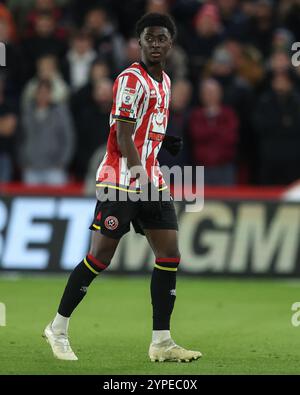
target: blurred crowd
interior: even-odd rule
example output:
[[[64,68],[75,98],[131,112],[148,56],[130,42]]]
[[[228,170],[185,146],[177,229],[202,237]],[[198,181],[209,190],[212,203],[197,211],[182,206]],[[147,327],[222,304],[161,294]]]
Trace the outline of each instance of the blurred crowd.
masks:
[[[27,184],[63,185],[69,182],[81,182],[90,177],[94,179],[97,166],[104,153],[109,130],[109,115],[111,107],[113,81],[122,70],[139,59],[139,46],[134,30],[135,22],[146,12],[170,13],[174,17],[178,30],[176,42],[166,64],[166,70],[172,80],[172,96],[168,134],[182,136],[185,150],[175,158],[162,150],[159,157],[161,165],[205,165],[205,181],[207,185],[230,185],[243,184],[266,185],[286,185],[300,178],[300,67],[292,65],[292,43],[300,41],[300,0],[218,0],[210,1],[188,0],[8,0],[0,2],[0,41],[6,46],[6,67],[0,67],[0,182],[22,181]]]

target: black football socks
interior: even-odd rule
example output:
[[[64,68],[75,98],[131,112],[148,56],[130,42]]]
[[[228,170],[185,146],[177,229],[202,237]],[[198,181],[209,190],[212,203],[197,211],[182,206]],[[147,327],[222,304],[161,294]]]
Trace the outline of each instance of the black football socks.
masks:
[[[84,297],[86,295],[88,287],[97,275],[102,271],[106,269],[108,265],[101,262],[95,258],[91,255],[87,255],[75,268],[71,274],[69,278],[66,286],[59,306],[58,313],[65,317],[70,317],[70,316],[74,310]]]
[[[176,297],[176,276],[177,268],[181,259],[177,257],[175,258],[157,258],[152,275],[150,288],[151,292],[151,297],[153,309],[153,330],[170,330],[170,320]]]

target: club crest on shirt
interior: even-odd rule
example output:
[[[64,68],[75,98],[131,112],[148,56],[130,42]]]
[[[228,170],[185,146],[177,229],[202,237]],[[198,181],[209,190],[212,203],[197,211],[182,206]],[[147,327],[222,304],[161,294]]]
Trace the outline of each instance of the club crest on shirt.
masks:
[[[118,227],[119,223],[118,219],[114,216],[109,216],[105,219],[104,223],[105,227],[109,230],[114,230]]]

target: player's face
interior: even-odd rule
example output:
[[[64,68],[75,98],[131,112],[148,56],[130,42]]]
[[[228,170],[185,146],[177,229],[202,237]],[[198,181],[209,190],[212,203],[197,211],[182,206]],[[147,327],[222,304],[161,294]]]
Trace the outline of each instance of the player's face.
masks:
[[[159,63],[164,62],[168,53],[171,48],[172,44],[172,39],[170,34],[167,28],[156,26],[151,27],[146,27],[143,31],[140,38],[139,42],[143,53],[147,61],[151,63]]]

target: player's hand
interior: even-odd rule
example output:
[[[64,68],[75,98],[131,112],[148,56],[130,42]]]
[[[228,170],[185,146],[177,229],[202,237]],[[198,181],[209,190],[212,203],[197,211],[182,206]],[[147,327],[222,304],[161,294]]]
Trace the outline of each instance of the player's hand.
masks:
[[[171,155],[175,156],[182,150],[183,146],[183,142],[182,138],[177,136],[173,136],[165,135],[164,140],[163,138],[162,148],[166,149]]]
[[[143,211],[154,218],[158,219],[161,218],[162,209],[161,204],[161,202],[158,189],[156,188],[152,182],[148,182],[148,184],[141,185],[140,200],[141,206]]]

